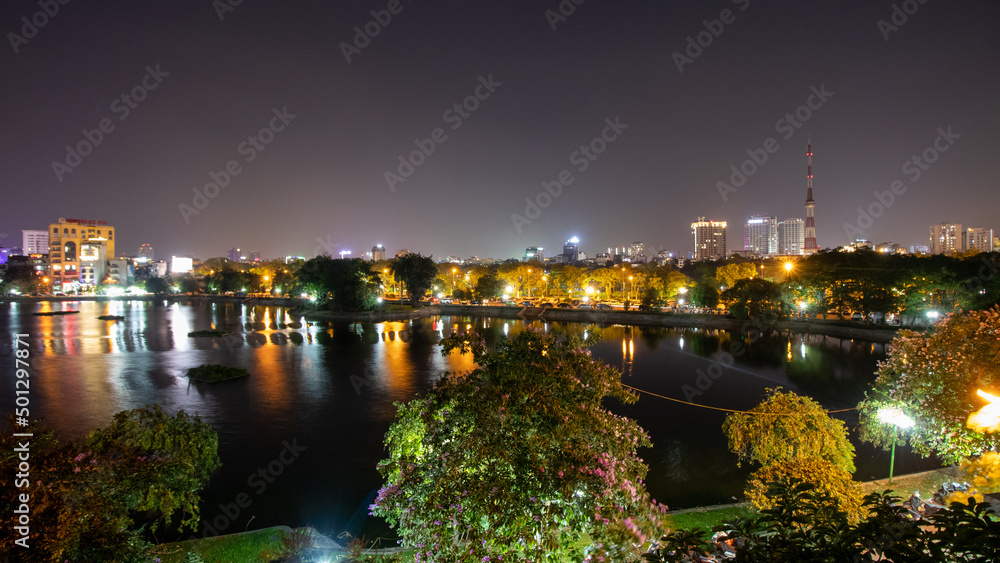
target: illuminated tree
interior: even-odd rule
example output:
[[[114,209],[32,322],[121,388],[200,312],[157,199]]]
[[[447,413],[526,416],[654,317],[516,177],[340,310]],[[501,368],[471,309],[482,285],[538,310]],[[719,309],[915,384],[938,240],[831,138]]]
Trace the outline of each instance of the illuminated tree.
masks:
[[[659,516],[641,482],[647,471],[635,450],[650,445],[647,435],[633,420],[609,413],[601,402],[608,396],[629,404],[638,398],[621,385],[619,371],[593,359],[577,338],[561,341],[552,336],[529,330],[499,344],[494,352],[487,352],[484,343],[463,341],[458,337],[445,340],[445,353],[455,349],[472,354],[479,367],[467,374],[446,374],[426,396],[399,406],[398,417],[385,438],[390,457],[378,465],[386,482],[372,507],[374,515],[385,517],[402,534],[404,547],[415,548],[421,561],[550,561],[579,560],[581,545],[589,545],[593,555],[619,561],[645,542]]]
[[[983,406],[984,402],[976,396],[976,389],[1000,385],[1000,306],[986,311],[975,311],[946,316],[930,334],[903,331],[893,340],[887,360],[879,364],[877,381],[859,405],[861,438],[886,448],[891,444],[896,431],[893,426],[880,420],[879,411],[894,407],[916,421],[912,428],[895,436],[900,444],[909,443],[914,450],[924,456],[936,455],[946,462],[957,462],[969,456],[1000,450],[1000,437],[995,433],[981,433],[966,427],[969,415]]]
[[[425,294],[432,286],[434,280],[437,275],[437,267],[430,256],[426,257],[416,253],[408,253],[393,260],[390,266],[390,271],[396,279],[402,281],[414,307],[416,307]]]
[[[734,286],[736,282],[742,279],[750,279],[756,276],[758,272],[755,264],[750,262],[743,262],[739,263],[732,263],[721,266],[716,270],[715,277],[718,282],[723,286],[730,287]]]
[[[33,427],[14,431],[35,433],[31,443],[31,481],[26,490],[5,486],[0,497],[0,507],[9,515],[18,501],[15,494],[30,492],[31,526],[30,550],[18,549],[19,561],[72,561],[76,562],[143,561],[149,544],[143,538],[142,527],[155,531],[162,527],[194,530],[199,522],[200,491],[220,464],[217,452],[218,438],[211,426],[181,411],[175,416],[168,415],[157,406],[117,413],[109,428],[92,431],[83,442],[60,446],[54,433]],[[18,440],[5,428],[0,439],[4,454],[0,461],[0,469],[9,476],[16,473]],[[11,554],[14,533],[10,526],[5,526],[0,537],[0,549]]]
[[[848,440],[846,427],[842,421],[831,418],[823,407],[811,398],[799,396],[793,392],[781,392],[780,389],[768,389],[768,396],[748,413],[732,413],[726,417],[723,428],[728,438],[730,448],[742,460],[766,466],[773,463],[808,457],[821,458],[850,473],[854,471],[854,449]]]

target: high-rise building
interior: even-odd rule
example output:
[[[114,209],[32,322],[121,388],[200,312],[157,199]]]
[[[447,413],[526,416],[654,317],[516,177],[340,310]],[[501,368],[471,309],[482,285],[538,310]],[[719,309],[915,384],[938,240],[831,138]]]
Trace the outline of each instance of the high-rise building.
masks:
[[[964,233],[963,249],[966,251],[974,249],[980,252],[993,252],[996,248],[994,245],[994,238],[993,229],[981,228],[968,228]]]
[[[139,246],[137,257],[139,258],[143,258],[147,261],[154,261],[154,249],[149,243],[145,243]]]
[[[815,202],[813,199],[813,189],[812,182],[813,178],[812,167],[812,161],[811,139],[807,143],[807,198],[805,203],[806,213],[803,254],[808,255],[818,252],[819,248],[817,244],[814,217]]]
[[[643,241],[635,241],[628,246],[627,254],[631,262],[636,263],[644,263],[648,260],[645,254],[645,246]]]
[[[525,262],[533,260],[544,261],[543,247],[537,246],[526,247],[523,259],[524,263]]]
[[[251,262],[259,262],[262,260],[260,251],[252,251],[250,252],[250,256],[249,258]]]
[[[116,229],[105,221],[60,218],[58,223],[49,224],[49,262],[53,291],[70,291],[75,289],[81,284],[95,284],[103,281],[104,265],[108,256],[114,256],[114,249]],[[86,279],[82,278],[86,266]]]
[[[691,224],[693,245],[692,260],[724,259],[727,255],[726,246],[726,233],[727,225],[725,221],[708,221],[703,217],[699,217],[697,221]]]
[[[930,226],[930,254],[949,254],[961,252],[965,250],[963,246],[963,230],[961,224],[956,224],[942,223],[942,224]]]
[[[579,240],[576,236],[568,240],[564,245],[562,254],[564,258],[563,263],[573,263],[579,260]]]
[[[772,255],[778,253],[778,235],[777,231],[778,221],[775,217],[755,216],[747,220],[744,227],[744,249],[758,255]]]
[[[372,261],[386,261],[386,254],[385,247],[381,244],[377,244],[372,247],[371,253],[371,257]]]
[[[234,262],[238,262],[242,261],[241,249],[237,248],[232,248],[228,251],[227,256],[228,260]]]
[[[788,219],[778,222],[777,227],[777,254],[782,255],[802,255],[804,246],[804,223],[803,219],[794,218],[796,219]]]
[[[49,240],[48,231],[44,230],[22,230],[22,251],[25,255],[36,254],[49,254]]]

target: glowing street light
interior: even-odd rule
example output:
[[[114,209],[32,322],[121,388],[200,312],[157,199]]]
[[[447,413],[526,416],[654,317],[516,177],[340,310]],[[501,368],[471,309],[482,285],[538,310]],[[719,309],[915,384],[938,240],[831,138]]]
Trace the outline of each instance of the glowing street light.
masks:
[[[893,477],[895,446],[898,429],[907,429],[914,426],[914,420],[905,414],[897,408],[885,407],[878,411],[877,415],[879,420],[884,423],[891,424],[893,428],[889,478],[888,482],[891,486]]]
[[[970,415],[967,422],[967,426],[971,429],[980,432],[995,432],[1000,426],[1000,398],[992,394],[980,389],[977,394],[988,401],[988,404]]]

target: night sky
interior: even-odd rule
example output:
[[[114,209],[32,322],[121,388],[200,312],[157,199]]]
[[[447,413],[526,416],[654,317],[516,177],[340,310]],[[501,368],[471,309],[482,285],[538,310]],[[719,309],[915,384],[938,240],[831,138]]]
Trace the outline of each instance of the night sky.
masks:
[[[729,249],[742,248],[742,224],[751,214],[804,218],[807,136],[813,139],[817,243],[830,248],[849,242],[844,223],[858,225],[858,207],[880,209],[873,191],[899,190],[880,217],[861,221],[864,239],[926,245],[930,224],[945,222],[999,229],[1000,187],[1000,4],[992,1],[821,2],[744,0],[703,2],[521,1],[270,2],[232,0],[109,2],[16,0],[0,5],[0,26],[7,39],[0,51],[3,203],[0,209],[0,246],[20,246],[20,229],[42,229],[60,217],[105,220],[119,229],[118,253],[134,254],[140,243],[152,243],[159,258],[192,253],[206,260],[235,246],[271,257],[352,250],[356,256],[376,243],[426,254],[505,258],[522,255],[526,246],[541,245],[550,256],[572,235],[588,254],[640,240],[651,250],[690,251],[690,223],[701,216],[730,222]],[[718,189],[748,157],[768,157],[734,192]],[[229,166],[236,172],[212,199],[194,196]],[[426,148],[402,182],[386,180],[419,145]],[[355,26],[378,33],[355,46]],[[41,16],[46,1],[59,9],[55,16]],[[933,164],[907,162],[926,151]],[[526,211],[525,197],[548,206]],[[67,156],[67,144],[90,154]],[[604,152],[584,157],[581,144]],[[544,181],[558,196],[541,196]],[[21,18],[44,23],[35,30]]]

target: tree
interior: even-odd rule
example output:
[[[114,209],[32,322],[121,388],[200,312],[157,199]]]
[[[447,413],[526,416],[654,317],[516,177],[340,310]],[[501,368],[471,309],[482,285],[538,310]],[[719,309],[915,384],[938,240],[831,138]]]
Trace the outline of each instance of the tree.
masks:
[[[822,406],[811,398],[799,396],[793,392],[782,392],[778,389],[768,389],[766,398],[747,413],[732,413],[726,417],[723,428],[728,438],[730,448],[741,460],[767,466],[773,463],[808,457],[820,458],[849,473],[854,471],[854,449],[847,437],[847,431],[843,422],[830,417]]]
[[[689,293],[692,303],[696,306],[714,308],[718,305],[720,296],[719,291],[712,285],[703,282],[696,285]]]
[[[158,295],[166,294],[171,290],[167,280],[163,278],[156,277],[145,280],[145,291]]]
[[[81,442],[60,446],[54,433],[34,428],[31,449],[32,480],[40,484],[29,484],[31,497],[31,549],[22,551],[21,561],[144,561],[149,544],[143,539],[142,530],[147,524],[153,532],[162,526],[194,530],[199,520],[199,492],[207,483],[212,472],[219,467],[217,434],[209,425],[180,411],[174,417],[164,413],[158,405],[116,414],[110,427],[93,431]],[[0,469],[12,476],[19,461],[15,449],[17,442],[6,429],[0,437],[4,453],[0,461]],[[19,501],[14,495],[25,491],[5,486],[0,497],[0,507],[9,514]],[[13,545],[14,531],[5,526],[0,545],[5,551]]]
[[[350,259],[334,259],[323,254],[310,260],[301,267],[296,275],[301,290],[316,296],[318,307],[342,311],[360,311],[369,310],[377,306],[381,283],[379,274],[372,271],[371,263],[358,258]]]
[[[489,272],[479,277],[475,285],[475,296],[480,299],[495,299],[503,293],[504,283],[494,272]]]
[[[433,561],[563,561],[565,557],[581,558],[578,544],[587,534],[606,554],[644,544],[659,511],[654,508],[641,482],[648,469],[637,456],[637,448],[650,445],[647,435],[633,420],[613,415],[601,404],[606,396],[630,404],[638,398],[622,386],[619,371],[593,358],[576,337],[563,341],[537,331],[527,330],[487,351],[484,342],[468,342],[460,336],[444,340],[444,354],[456,349],[472,354],[479,367],[467,374],[447,373],[426,396],[398,406],[397,418],[385,438],[390,457],[378,465],[386,481],[372,506],[373,514],[385,517],[402,534],[404,547],[416,548],[418,559]],[[622,553],[610,560],[624,559]]]
[[[751,279],[757,275],[757,268],[752,262],[742,262],[740,263],[732,263],[721,266],[716,270],[715,277],[718,282],[723,286],[730,287],[734,286],[736,282],[742,279]]]
[[[976,390],[1000,384],[1000,306],[986,311],[976,311],[946,316],[931,333],[924,334],[903,330],[892,342],[887,361],[880,363],[875,383],[859,406],[859,419],[862,439],[887,448],[895,439],[925,456],[936,455],[946,462],[953,463],[974,455],[1000,450],[1000,436],[993,432],[982,433],[969,428],[967,424],[970,415],[985,404],[976,394]],[[914,420],[914,426],[902,433],[880,419],[879,412],[889,408],[898,410]]]
[[[432,285],[437,273],[437,268],[431,257],[425,257],[416,253],[408,253],[395,259],[390,266],[390,270],[396,279],[404,283],[414,307],[418,306],[420,300]]]
[[[753,279],[743,279],[736,282],[734,286],[722,293],[722,300],[728,303],[733,315],[738,319],[745,319],[780,320],[787,316],[788,305],[784,300],[780,285],[758,277]]]

